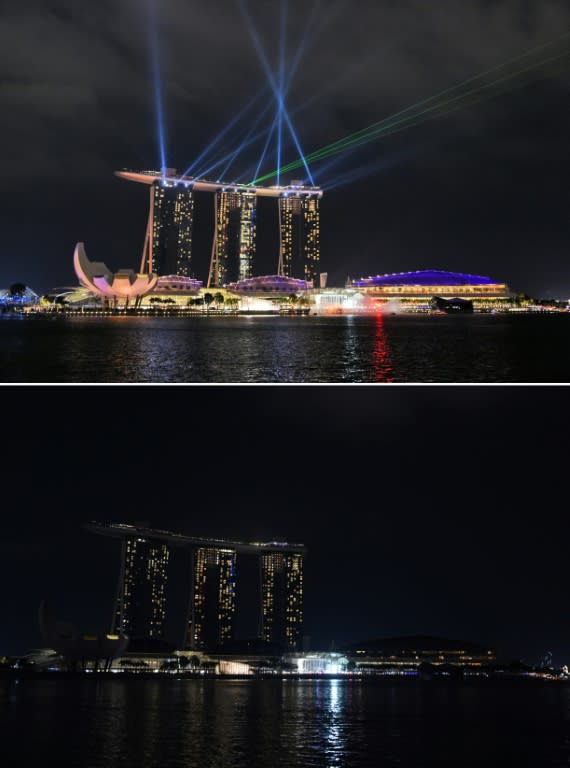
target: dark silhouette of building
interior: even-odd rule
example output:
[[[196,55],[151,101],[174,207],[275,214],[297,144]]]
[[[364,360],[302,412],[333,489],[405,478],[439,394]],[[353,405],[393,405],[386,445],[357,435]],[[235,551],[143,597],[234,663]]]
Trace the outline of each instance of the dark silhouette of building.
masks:
[[[419,635],[376,639],[351,644],[344,647],[343,651],[351,655],[364,665],[368,663],[398,667],[405,666],[418,666],[423,663],[438,665],[447,664],[478,667],[494,662],[496,657],[494,650],[471,642],[452,640],[444,638]]]
[[[42,601],[39,611],[39,618],[40,630],[44,643],[62,657],[69,671],[75,671],[80,668],[85,669],[87,663],[92,662],[96,669],[100,666],[107,671],[110,667],[112,660],[116,658],[126,650],[129,644],[129,638],[97,630],[80,630],[71,623],[57,621],[49,609],[45,601]]]
[[[298,553],[288,553],[276,551],[261,555],[261,576],[262,592],[261,625],[260,636],[265,642],[277,645],[288,651],[301,650],[303,627],[303,555]]]
[[[236,605],[236,551],[232,549],[224,549],[209,547],[201,547],[194,552],[194,593],[188,632],[188,646],[197,650],[222,649],[233,639],[234,617]]]
[[[120,539],[122,543],[121,567],[112,629],[112,633],[129,635],[136,649],[155,648],[164,644],[164,634],[168,615],[167,596],[168,568],[171,549],[175,547],[188,551],[192,564],[192,582],[189,586],[188,606],[184,644],[186,648],[207,651],[219,651],[229,647],[234,639],[234,623],[236,607],[237,557],[251,555],[260,558],[261,597],[260,639],[272,646],[278,646],[284,650],[300,650],[303,625],[303,569],[305,550],[303,545],[278,542],[249,543],[189,536],[151,529],[143,525],[106,524],[90,523],[85,527],[91,532]]]
[[[163,640],[166,617],[166,594],[168,567],[170,552],[167,544],[144,536],[126,536],[122,543],[121,570],[117,593],[116,606],[111,631],[115,634],[127,635],[140,644],[141,640],[158,641]]]

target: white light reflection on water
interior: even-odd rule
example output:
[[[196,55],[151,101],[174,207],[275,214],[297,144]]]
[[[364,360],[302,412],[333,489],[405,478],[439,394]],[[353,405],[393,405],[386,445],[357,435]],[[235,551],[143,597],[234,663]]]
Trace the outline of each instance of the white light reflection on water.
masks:
[[[345,754],[346,742],[344,720],[343,716],[345,688],[335,679],[328,681],[328,717],[326,720],[327,724],[324,735],[326,745],[324,750],[329,760],[329,765],[333,766],[342,764]]]

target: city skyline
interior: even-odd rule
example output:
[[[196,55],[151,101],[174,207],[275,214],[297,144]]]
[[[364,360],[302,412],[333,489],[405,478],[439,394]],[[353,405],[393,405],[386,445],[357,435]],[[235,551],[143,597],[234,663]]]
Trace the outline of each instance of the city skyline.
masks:
[[[514,87],[462,108],[361,147],[310,167],[327,194],[321,212],[321,264],[334,284],[343,284],[347,276],[436,268],[492,275],[534,295],[570,295],[570,275],[565,257],[568,234],[565,205],[567,113],[563,108],[568,73],[563,44],[570,19],[565,3],[538,4],[504,3],[492,10],[481,0],[459,7],[450,2],[430,10],[417,3],[397,8],[365,0],[358,8],[338,2],[320,17],[312,5],[291,3],[287,29],[287,107],[307,158],[354,132],[534,50],[547,63],[522,75]],[[5,20],[7,73],[18,83],[7,90],[6,128],[14,143],[3,169],[11,190],[6,203],[5,255],[0,266],[0,286],[23,281],[42,293],[74,279],[65,255],[81,240],[113,268],[139,265],[147,219],[147,194],[122,188],[110,178],[116,167],[158,167],[156,109],[148,48],[132,44],[148,35],[147,14],[122,0],[115,9],[120,23],[113,25],[107,8],[91,20],[98,33],[92,36],[84,12],[63,2],[12,7]],[[247,137],[271,130],[273,101],[266,74],[235,3],[223,0],[216,20],[198,4],[183,13],[173,0],[161,5],[154,29],[160,43],[165,161],[178,169],[196,161],[221,131],[220,154],[229,158],[213,176],[238,157],[227,177],[251,179],[260,154]],[[197,274],[208,275],[214,225],[209,200],[195,194],[197,225],[191,237],[204,262],[195,264]],[[279,242],[268,228],[256,230],[257,248],[266,260],[257,274],[274,274]],[[269,6],[253,3],[259,40],[269,50],[279,25]],[[209,74],[216,93],[205,88],[196,63],[209,59],[208,33],[216,28],[218,57]],[[34,58],[22,64],[16,42],[38,31]],[[299,158],[285,125],[282,149],[283,169]],[[276,166],[275,147],[270,141],[262,171]],[[304,168],[282,172],[282,185],[304,176]],[[357,22],[361,33],[357,42],[350,31]],[[76,57],[76,44],[85,52]]]
[[[218,387],[171,391],[174,412],[190,412],[192,450],[180,452],[165,434],[164,425],[133,421],[127,433],[118,421],[79,440],[54,426],[56,389],[44,389],[42,399],[24,399],[4,417],[12,445],[5,458],[5,506],[26,512],[7,516],[2,558],[6,578],[14,576],[14,586],[5,593],[6,628],[2,653],[17,653],[39,645],[36,610],[45,598],[58,616],[85,627],[109,627],[119,571],[118,542],[82,531],[85,519],[116,519],[133,524],[145,514],[156,529],[185,531],[195,536],[219,535],[223,540],[272,541],[288,538],[307,545],[304,593],[305,632],[316,649],[381,637],[421,634],[470,640],[496,648],[501,656],[535,659],[552,650],[556,659],[566,660],[570,639],[564,606],[567,589],[565,546],[560,513],[566,501],[565,464],[568,425],[565,388],[549,388],[547,398],[536,398],[537,388],[488,388],[482,397],[478,387],[382,390],[382,395],[374,388],[226,388],[221,412]],[[120,467],[123,484],[118,486],[112,505],[103,481],[87,484],[86,466],[96,473],[103,456],[106,468]],[[60,471],[55,477],[39,449],[30,450],[30,434],[57,446]],[[142,388],[132,392],[129,412],[148,413],[148,393],[163,390]],[[172,582],[185,590],[189,582],[189,564],[172,559]],[[239,638],[258,626],[259,612],[255,606],[235,628]],[[237,448],[224,466],[225,482],[219,482],[219,443]],[[283,475],[275,456],[279,449],[299,471]],[[207,489],[207,516],[191,500],[203,492]],[[175,613],[183,618],[189,604],[181,593]],[[244,579],[260,578],[254,565]],[[128,446],[146,445],[149,451],[127,450]],[[182,637],[183,626],[175,626],[175,637]]]
[[[537,766],[570,764],[570,639],[567,517],[568,496],[570,271],[568,198],[570,115],[570,5],[567,0],[215,0],[102,0],[6,0],[0,11],[2,52],[3,224],[0,248],[0,357],[4,390],[2,474],[0,697],[7,765],[141,766],[253,768],[401,765]]]

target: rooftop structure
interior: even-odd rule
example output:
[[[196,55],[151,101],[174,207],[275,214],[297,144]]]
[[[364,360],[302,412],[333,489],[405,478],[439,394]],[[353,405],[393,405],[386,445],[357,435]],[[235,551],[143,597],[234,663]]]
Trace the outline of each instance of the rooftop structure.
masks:
[[[429,308],[431,299],[438,297],[448,299],[460,299],[473,301],[475,309],[503,308],[511,304],[511,294],[508,285],[486,276],[468,274],[438,270],[419,270],[421,271],[388,274],[352,281],[349,286],[380,302],[398,300],[410,307]]]
[[[164,276],[159,278],[155,287],[153,290],[153,294],[167,295],[178,294],[190,295],[198,293],[203,286],[203,282],[189,277],[177,275]]]
[[[226,286],[228,290],[237,294],[252,295],[290,295],[309,290],[313,285],[308,281],[277,275],[261,276],[239,281]]]
[[[151,538],[157,541],[162,541],[172,546],[192,549],[196,547],[231,549],[240,554],[262,554],[266,551],[278,551],[305,554],[306,550],[305,545],[280,542],[249,543],[224,539],[217,539],[202,537],[196,537],[138,526],[123,524],[110,524],[91,522],[85,526],[88,531],[98,534],[122,539],[126,537],[136,537]]]
[[[439,270],[418,270],[420,271],[386,274],[352,281],[351,285],[357,287],[417,286],[481,286],[504,285],[489,277]]]
[[[254,192],[259,196],[276,198],[294,196],[322,198],[323,190],[319,187],[310,187],[299,184],[294,184],[283,186],[264,187],[213,181],[184,176],[179,176],[174,173],[170,175],[164,175],[160,172],[150,171],[137,172],[124,170],[115,172],[116,177],[137,183],[151,186],[158,183],[166,187],[179,186],[197,191],[214,192]]]

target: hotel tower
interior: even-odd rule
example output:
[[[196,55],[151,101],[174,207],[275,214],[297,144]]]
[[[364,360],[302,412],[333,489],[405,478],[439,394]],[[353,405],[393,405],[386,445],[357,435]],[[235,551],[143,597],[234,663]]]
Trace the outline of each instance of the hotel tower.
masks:
[[[301,192],[286,192],[279,200],[280,226],[280,256],[278,273],[283,276],[311,281],[317,287],[320,264],[320,196],[316,194],[301,194]]]
[[[113,634],[128,635],[131,639],[155,641],[163,639],[166,619],[166,601],[167,571],[169,560],[169,549],[167,545],[142,536],[128,536],[122,540],[121,567],[114,615],[111,630]]]
[[[320,201],[324,193],[319,187],[306,187],[299,181],[287,186],[260,187],[209,181],[178,175],[170,168],[164,175],[155,171],[116,171],[117,177],[150,187],[150,209],[140,273],[154,272],[161,276],[174,275],[192,277],[192,250],[195,192],[213,193],[215,212],[215,222],[207,284],[208,288],[218,288],[259,275],[259,265],[257,261],[257,199],[261,197],[277,200],[279,228],[279,249],[276,266],[278,275],[308,281],[317,286],[320,267]]]
[[[260,557],[262,594],[261,619],[260,635],[264,641],[292,650],[302,650],[303,622],[303,555],[299,553],[287,553],[278,551],[265,554]]]
[[[114,634],[126,635],[150,646],[164,639],[165,624],[169,615],[167,596],[169,558],[174,548],[185,550],[191,563],[191,578],[188,588],[183,647],[207,652],[224,651],[234,638],[234,622],[237,608],[236,595],[238,584],[238,556],[256,556],[259,560],[261,595],[259,637],[284,651],[301,650],[303,629],[303,568],[306,551],[304,545],[275,542],[265,543],[249,543],[193,537],[124,524],[102,524],[93,522],[85,526],[89,532],[120,539],[122,552],[117,596],[111,629]],[[250,585],[252,602],[259,600],[259,590]],[[240,600],[248,601],[247,585],[243,584]]]
[[[254,263],[256,248],[256,230],[257,198],[255,190],[219,190],[215,195],[215,221],[216,230],[213,246],[212,257],[207,287],[221,287],[229,283],[247,279],[253,276]]]

